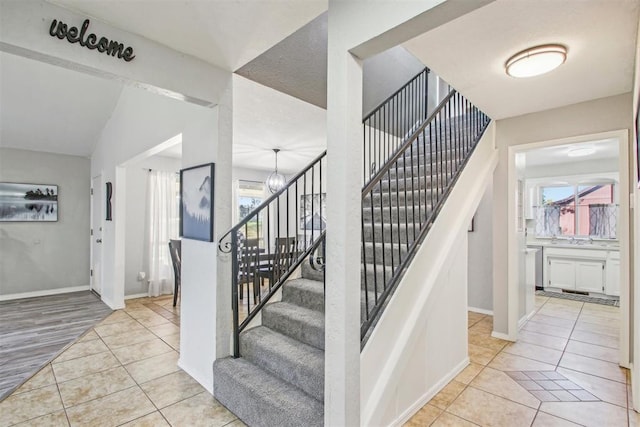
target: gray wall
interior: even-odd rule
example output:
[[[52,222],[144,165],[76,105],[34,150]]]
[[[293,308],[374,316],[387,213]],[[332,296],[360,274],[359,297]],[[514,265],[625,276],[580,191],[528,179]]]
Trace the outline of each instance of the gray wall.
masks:
[[[363,64],[363,117],[370,112],[406,83],[423,69],[426,66],[401,46],[397,46],[370,58],[366,59]]]
[[[41,291],[50,291],[63,288],[89,286],[90,242],[90,162],[88,158],[4,148],[0,148],[0,181],[59,185],[58,222],[0,222],[0,296]]]
[[[474,216],[474,231],[468,233],[468,307],[475,308],[489,311],[493,311],[493,252],[492,254],[493,240],[492,236],[493,230],[492,220],[493,190],[493,184],[489,183],[476,212]]]

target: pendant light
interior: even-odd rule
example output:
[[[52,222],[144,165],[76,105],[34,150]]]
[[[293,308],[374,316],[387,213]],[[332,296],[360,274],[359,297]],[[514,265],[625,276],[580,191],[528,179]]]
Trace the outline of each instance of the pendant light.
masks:
[[[266,184],[269,190],[272,194],[276,193],[285,186],[286,182],[285,178],[282,174],[278,173],[278,165],[277,160],[280,149],[273,149],[275,156],[275,170],[269,176],[266,181]]]

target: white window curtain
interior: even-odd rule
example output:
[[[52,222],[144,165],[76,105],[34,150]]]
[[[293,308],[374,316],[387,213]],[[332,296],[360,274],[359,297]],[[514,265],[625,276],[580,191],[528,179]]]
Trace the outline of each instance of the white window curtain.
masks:
[[[147,208],[148,218],[147,231],[148,264],[149,296],[155,296],[174,293],[174,274],[168,244],[170,239],[176,239],[178,235],[179,211],[177,198],[178,194],[178,185],[175,172],[149,171],[147,185]]]

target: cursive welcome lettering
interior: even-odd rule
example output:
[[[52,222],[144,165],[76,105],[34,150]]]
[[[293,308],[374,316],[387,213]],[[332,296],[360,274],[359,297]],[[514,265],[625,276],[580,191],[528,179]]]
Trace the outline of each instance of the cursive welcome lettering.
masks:
[[[54,19],[50,25],[49,33],[52,37],[56,37],[61,40],[66,38],[69,43],[78,43],[82,46],[92,50],[97,50],[98,52],[105,53],[113,57],[117,56],[127,62],[129,62],[135,58],[132,47],[126,47],[117,41],[102,37],[98,38],[96,34],[92,33],[86,34],[91,21],[87,18],[83,23],[80,29],[76,27],[70,27],[66,24],[58,20]]]

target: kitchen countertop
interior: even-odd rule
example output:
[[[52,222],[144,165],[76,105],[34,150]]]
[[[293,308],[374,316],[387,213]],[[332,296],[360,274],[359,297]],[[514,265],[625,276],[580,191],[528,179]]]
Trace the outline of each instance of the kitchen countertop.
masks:
[[[619,250],[619,242],[615,241],[595,241],[592,243],[587,242],[579,244],[575,243],[571,244],[566,240],[559,240],[554,243],[550,240],[544,241],[537,240],[527,242],[527,246],[542,246],[546,248],[566,248],[570,249],[605,250]]]

